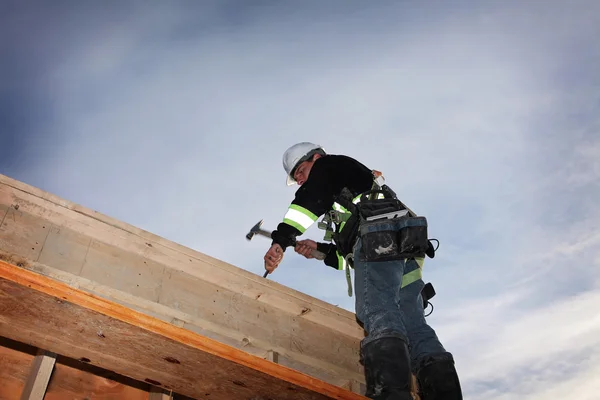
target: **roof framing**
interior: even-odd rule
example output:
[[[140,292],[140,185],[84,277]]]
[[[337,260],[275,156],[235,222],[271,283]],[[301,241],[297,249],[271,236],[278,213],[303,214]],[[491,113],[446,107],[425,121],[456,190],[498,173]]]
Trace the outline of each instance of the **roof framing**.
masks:
[[[364,397],[345,389],[324,382],[302,373],[160,320],[95,295],[0,260],[0,335],[116,372],[120,374],[194,398],[263,400],[272,399],[363,399]]]

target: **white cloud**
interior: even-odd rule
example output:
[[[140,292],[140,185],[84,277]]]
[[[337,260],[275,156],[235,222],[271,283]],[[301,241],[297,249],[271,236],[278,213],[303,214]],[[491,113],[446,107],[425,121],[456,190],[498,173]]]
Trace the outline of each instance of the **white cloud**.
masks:
[[[281,219],[295,189],[285,187],[280,154],[297,140],[316,141],[335,153],[346,153],[385,173],[388,182],[411,208],[428,217],[432,235],[442,240],[437,258],[427,261],[425,277],[436,285],[435,312],[429,319],[457,359],[467,392],[489,400],[559,398],[571,390],[576,399],[599,389],[590,377],[598,372],[598,320],[592,310],[598,299],[599,242],[598,238],[600,158],[598,136],[600,83],[593,67],[600,67],[600,49],[587,47],[600,33],[596,1],[567,6],[554,2],[524,4],[519,2],[452,10],[401,7],[397,4],[364,9],[356,14],[330,10],[323,14],[264,8],[235,25],[228,22],[227,10],[211,5],[208,9],[167,6],[140,9],[115,19],[106,11],[80,37],[48,38],[53,43],[74,43],[40,72],[40,89],[52,97],[53,123],[40,127],[47,135],[46,141],[30,143],[46,150],[22,177],[52,192],[261,275],[262,257],[269,242],[258,237],[248,243],[243,237],[260,218],[272,230]],[[314,262],[305,261],[289,250],[282,266],[269,278],[352,311],[354,298],[347,298],[344,274]],[[320,239],[321,233],[313,226],[307,236]],[[65,32],[78,32],[80,28],[70,26]],[[566,379],[555,375],[569,369]]]
[[[600,320],[595,309],[600,300],[600,294],[597,290],[553,302],[538,309],[526,310],[526,301],[532,294],[522,294],[520,302],[499,307],[492,301],[484,301],[480,304],[464,305],[460,312],[450,312],[443,319],[443,324],[452,324],[453,317],[463,321],[459,328],[449,327],[448,341],[457,348],[463,356],[457,363],[466,387],[472,393],[478,393],[477,398],[494,400],[518,398],[534,400],[557,396],[567,390],[580,395],[566,398],[588,398],[600,388],[600,382],[591,378],[600,370]],[[465,332],[472,332],[477,340],[465,340]],[[520,310],[511,309],[513,305],[522,306]],[[465,322],[464,313],[469,315],[469,322]]]

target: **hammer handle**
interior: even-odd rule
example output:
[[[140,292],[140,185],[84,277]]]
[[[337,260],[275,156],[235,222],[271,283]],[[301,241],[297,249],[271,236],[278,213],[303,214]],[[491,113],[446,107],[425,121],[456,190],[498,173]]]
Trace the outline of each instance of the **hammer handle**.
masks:
[[[326,256],[326,254],[319,251],[315,249],[313,250],[312,251],[312,256],[317,259],[320,260],[324,260]]]
[[[319,260],[324,260],[326,256],[326,254],[321,252],[316,249],[313,249],[311,253],[313,257]],[[296,241],[294,239],[293,246],[297,245],[296,244]]]
[[[312,252],[313,257],[319,260],[324,260],[326,255],[323,253],[315,249]],[[271,238],[271,234],[273,233],[262,229],[257,229],[255,233],[262,235],[266,237]],[[296,244],[296,240],[294,240],[292,244],[294,247]]]

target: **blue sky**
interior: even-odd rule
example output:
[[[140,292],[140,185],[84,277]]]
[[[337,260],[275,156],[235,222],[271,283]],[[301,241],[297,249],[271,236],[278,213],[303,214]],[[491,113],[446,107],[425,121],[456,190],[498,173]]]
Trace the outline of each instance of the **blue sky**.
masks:
[[[436,258],[426,262],[425,279],[436,285],[435,311],[428,319],[455,358],[467,398],[480,400],[569,398],[593,399],[600,390],[600,318],[597,310],[600,303],[600,206],[600,4],[596,1],[550,1],[428,2],[390,1],[271,2],[263,1],[27,2],[5,1],[0,4],[0,172],[261,275],[263,256],[269,241],[243,238],[252,225],[262,218],[267,229],[276,227],[296,189],[286,187],[281,157],[286,148],[299,140],[321,143],[329,152],[354,156],[372,168],[383,171],[389,184],[409,207],[428,218],[431,236],[442,241]],[[344,274],[290,252],[270,279],[352,311],[354,299],[346,295]],[[313,226],[305,236],[320,240],[322,233]]]

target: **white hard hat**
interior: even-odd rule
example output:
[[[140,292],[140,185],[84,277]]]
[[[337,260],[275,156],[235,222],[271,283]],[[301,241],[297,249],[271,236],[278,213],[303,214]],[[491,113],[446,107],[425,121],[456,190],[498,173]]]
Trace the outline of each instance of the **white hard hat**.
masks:
[[[286,150],[283,156],[283,166],[287,176],[286,182],[289,187],[297,182],[293,177],[296,167],[303,162],[308,160],[315,154],[319,154],[326,155],[325,150],[319,145],[308,142],[301,142],[292,146]]]

